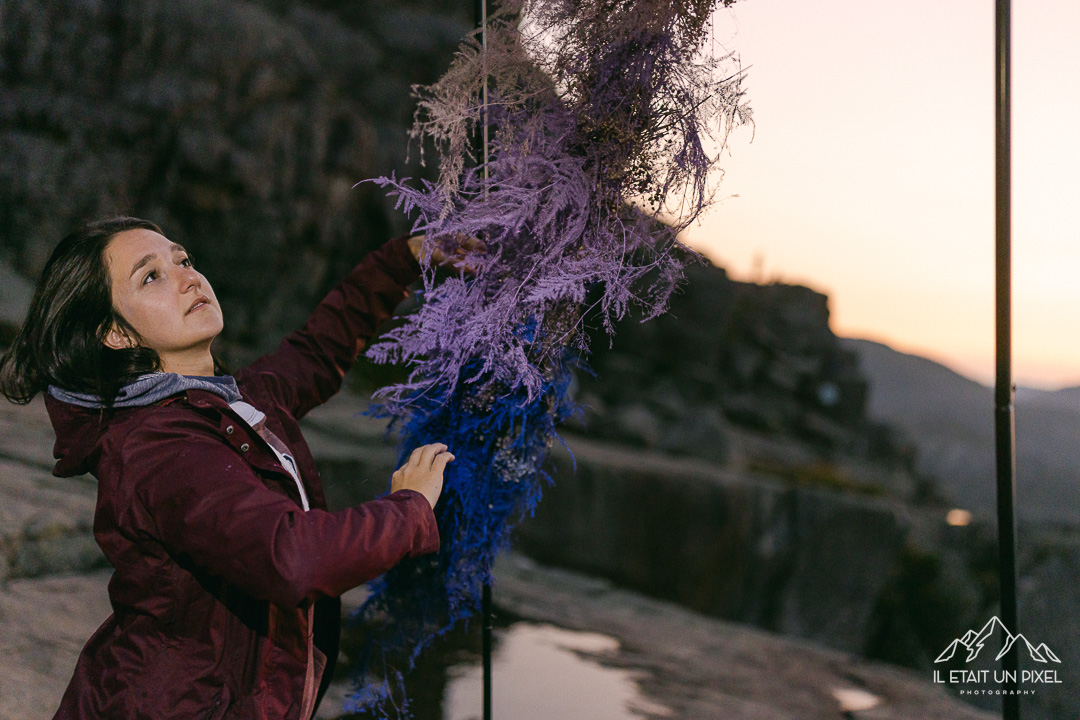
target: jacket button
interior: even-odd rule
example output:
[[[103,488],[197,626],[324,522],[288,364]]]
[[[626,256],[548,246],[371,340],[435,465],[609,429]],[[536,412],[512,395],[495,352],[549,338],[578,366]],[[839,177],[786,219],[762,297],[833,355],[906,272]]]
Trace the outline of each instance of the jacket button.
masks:
[[[231,425],[226,427],[225,431],[228,435],[232,435],[234,432],[234,426]]]
[[[242,452],[246,452],[250,449],[248,448],[250,447],[248,443],[244,443],[239,447]]]

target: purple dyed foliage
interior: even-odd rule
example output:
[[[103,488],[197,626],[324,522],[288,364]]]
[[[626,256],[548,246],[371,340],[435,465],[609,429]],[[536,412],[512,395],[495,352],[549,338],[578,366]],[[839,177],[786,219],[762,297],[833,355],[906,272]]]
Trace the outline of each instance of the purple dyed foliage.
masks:
[[[490,22],[486,54],[475,36],[465,43],[441,81],[421,91],[413,137],[433,140],[440,153],[440,181],[416,185],[393,177],[375,180],[397,198],[397,207],[415,219],[414,231],[426,233],[425,253],[439,242],[449,252],[456,236],[482,237],[487,249],[467,258],[476,273],[437,281],[434,269],[426,264],[419,308],[366,352],[373,361],[410,364],[407,381],[378,390],[373,412],[400,430],[402,461],[416,445],[445,441],[458,459],[447,468],[444,496],[436,510],[443,546],[436,555],[401,564],[376,583],[361,617],[390,619],[373,636],[361,668],[365,684],[355,702],[383,714],[408,715],[402,680],[425,645],[479,609],[479,595],[498,550],[507,546],[511,529],[534,510],[548,477],[542,467],[557,436],[557,426],[576,409],[567,392],[574,365],[583,365],[589,350],[583,322],[597,315],[607,331],[636,304],[646,320],[662,313],[683,274],[682,256],[701,259],[676,239],[710,202],[709,179],[731,128],[750,119],[741,88],[742,72],[719,73],[733,58],[711,58],[702,52],[710,15],[722,0],[509,0]],[[486,164],[476,165],[470,144],[485,114],[493,136]],[[479,102],[485,80],[492,89],[486,109]],[[717,144],[713,154],[706,150],[710,136]]]

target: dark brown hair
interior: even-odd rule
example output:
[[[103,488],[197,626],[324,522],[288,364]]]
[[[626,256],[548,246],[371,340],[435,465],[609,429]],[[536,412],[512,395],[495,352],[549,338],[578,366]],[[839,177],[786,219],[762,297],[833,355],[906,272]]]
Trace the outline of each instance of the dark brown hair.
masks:
[[[104,337],[113,325],[137,339],[137,333],[113,307],[109,274],[105,259],[105,250],[114,236],[126,230],[145,229],[162,233],[153,222],[130,217],[116,217],[87,223],[61,240],[42,271],[24,323],[0,363],[0,392],[12,402],[26,404],[52,384],[71,391],[97,395],[109,406],[123,385],[142,374],[161,369],[161,359],[152,348],[136,347],[114,350],[104,345]]]

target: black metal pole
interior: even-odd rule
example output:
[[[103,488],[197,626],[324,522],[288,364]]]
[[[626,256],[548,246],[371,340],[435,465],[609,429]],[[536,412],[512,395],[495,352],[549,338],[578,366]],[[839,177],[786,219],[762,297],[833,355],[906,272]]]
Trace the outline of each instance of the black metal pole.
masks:
[[[483,585],[482,602],[482,644],[483,666],[483,720],[492,720],[492,675],[491,668],[492,646],[492,595],[490,582]]]
[[[483,720],[492,720],[492,589],[490,580],[483,585],[481,603],[483,695]],[[481,94],[481,125],[480,132],[481,146],[480,159],[483,177],[486,182],[488,175],[489,137],[488,118],[488,88],[486,68],[487,34],[487,9],[486,0],[475,0],[475,25],[481,29],[481,71],[483,75]],[[484,191],[486,196],[487,187],[485,182]]]
[[[996,0],[996,96],[995,109],[996,129],[995,196],[996,218],[996,354],[995,419],[1000,600],[1001,621],[1013,633],[1019,633],[1016,592],[1017,586],[1015,500],[1015,433],[1011,355],[1011,134],[1010,127],[1011,105],[1011,0]],[[1002,711],[1004,720],[1019,720],[1018,671],[1019,650],[1015,647],[1002,658],[1001,664],[1006,680],[1003,684]]]

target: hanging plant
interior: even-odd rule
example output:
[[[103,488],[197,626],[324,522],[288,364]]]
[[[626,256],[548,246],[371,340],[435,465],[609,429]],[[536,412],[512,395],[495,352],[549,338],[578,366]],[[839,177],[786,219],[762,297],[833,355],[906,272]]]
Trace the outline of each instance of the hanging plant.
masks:
[[[478,32],[463,43],[446,74],[432,86],[420,88],[412,139],[432,142],[439,155],[439,181],[415,184],[394,177],[378,179],[426,237],[424,253],[453,251],[458,237],[481,238],[485,246],[466,257],[473,272],[436,282],[434,267],[425,265],[419,308],[366,352],[374,362],[408,364],[407,380],[378,390],[370,414],[389,419],[389,430],[399,432],[401,462],[420,444],[445,442],[457,459],[446,469],[444,492],[436,511],[442,541],[439,553],[404,562],[372,584],[373,593],[357,614],[371,629],[350,708],[409,715],[403,680],[426,645],[476,613],[496,555],[509,544],[510,531],[533,511],[551,477],[544,468],[561,424],[579,410],[568,393],[574,369],[587,371],[588,339],[584,323],[598,321],[608,332],[636,304],[646,320],[663,313],[683,273],[684,258],[703,259],[676,238],[712,201],[711,185],[730,130],[751,120],[736,58],[711,54],[708,39],[712,11],[732,0],[506,0],[487,24],[486,50]],[[492,136],[487,157],[477,157],[474,139],[485,125]]]

